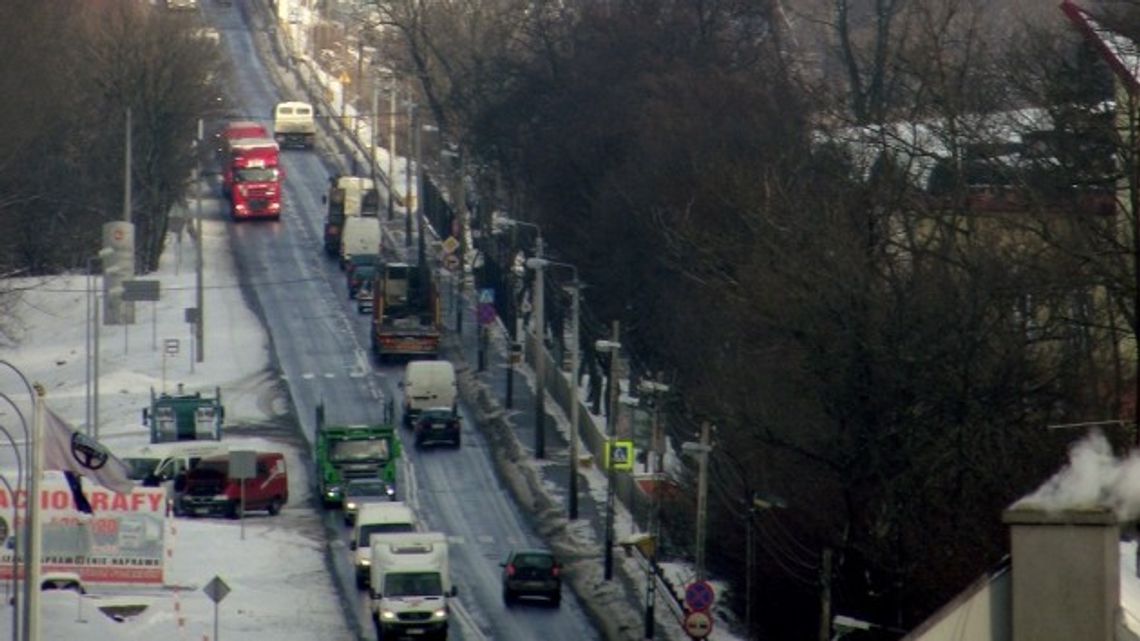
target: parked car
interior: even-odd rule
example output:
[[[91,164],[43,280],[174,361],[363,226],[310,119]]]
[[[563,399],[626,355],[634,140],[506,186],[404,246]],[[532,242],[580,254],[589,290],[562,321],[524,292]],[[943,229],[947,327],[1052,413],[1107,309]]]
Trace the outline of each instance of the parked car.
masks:
[[[345,524],[350,525],[354,524],[355,516],[361,505],[378,502],[397,500],[395,487],[380,479],[353,479],[346,484],[343,491],[343,506]]]
[[[371,283],[375,276],[375,267],[371,265],[358,265],[347,272],[347,286],[350,299],[355,299],[360,289],[365,286],[365,283]]]
[[[561,565],[550,551],[526,549],[511,551],[500,564],[502,568],[502,594],[504,603],[509,606],[517,602],[520,597],[545,597],[553,606],[558,607],[561,601]]]

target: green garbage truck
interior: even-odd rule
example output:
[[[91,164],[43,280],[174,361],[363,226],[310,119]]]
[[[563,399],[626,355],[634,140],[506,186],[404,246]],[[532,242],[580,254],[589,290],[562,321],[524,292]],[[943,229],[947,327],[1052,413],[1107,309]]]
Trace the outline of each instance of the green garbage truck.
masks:
[[[317,491],[324,508],[342,507],[345,485],[355,479],[379,479],[386,483],[390,493],[394,495],[396,484],[396,463],[401,454],[401,446],[393,419],[394,409],[390,401],[384,408],[384,418],[382,422],[358,421],[326,421],[325,408],[323,401],[316,406],[316,429],[314,451],[316,466]]]
[[[213,397],[197,392],[190,394],[184,392],[183,385],[179,383],[177,393],[171,394],[164,392],[158,395],[152,387],[150,407],[142,409],[142,422],[149,429],[150,443],[158,443],[194,440],[221,440],[224,412],[220,388],[215,388],[215,393]]]

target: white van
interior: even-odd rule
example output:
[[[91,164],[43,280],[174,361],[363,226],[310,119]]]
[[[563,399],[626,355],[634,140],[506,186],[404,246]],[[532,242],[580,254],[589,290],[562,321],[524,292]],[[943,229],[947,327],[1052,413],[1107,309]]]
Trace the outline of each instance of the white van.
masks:
[[[282,148],[293,147],[312,149],[314,145],[316,131],[315,118],[315,112],[311,104],[298,101],[288,101],[277,104],[274,111],[274,138]]]
[[[369,586],[371,557],[371,536],[379,534],[391,534],[416,532],[416,520],[413,511],[404,502],[388,502],[386,503],[370,503],[360,505],[355,520],[350,548],[354,553],[354,561],[357,587],[364,588]]]
[[[340,258],[342,267],[349,263],[353,255],[360,254],[378,254],[380,249],[381,235],[381,224],[379,218],[373,217],[352,216],[345,218],[341,238],[341,245]]]
[[[117,456],[128,465],[130,478],[145,486],[160,486],[164,483],[172,480],[195,465],[202,458],[227,454],[229,450],[228,446],[218,442],[190,441],[156,443],[126,450]]]
[[[403,424],[408,428],[412,427],[416,418],[426,409],[444,407],[456,409],[457,385],[454,367],[449,361],[411,361],[406,366],[404,379],[401,384],[404,396],[403,413]]]
[[[229,447],[219,442],[201,441],[176,441],[151,444],[127,450],[119,454],[119,458],[129,467],[129,477],[144,486],[165,488],[168,499],[175,508],[176,516],[180,511],[177,495],[180,488],[176,487],[176,480],[182,477],[200,461],[204,458],[225,455],[229,453]]]
[[[437,532],[378,535],[372,540],[370,607],[381,638],[420,637],[440,639],[447,639],[449,600],[457,595],[457,588],[452,584],[449,569],[449,550],[445,534]]]

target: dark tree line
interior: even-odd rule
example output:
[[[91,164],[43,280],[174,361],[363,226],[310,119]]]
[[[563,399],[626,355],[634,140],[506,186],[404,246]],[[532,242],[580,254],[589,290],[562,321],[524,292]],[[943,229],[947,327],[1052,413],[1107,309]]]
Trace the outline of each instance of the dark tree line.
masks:
[[[141,274],[156,268],[166,234],[170,207],[184,197],[195,160],[193,149],[197,120],[217,110],[221,62],[213,41],[204,37],[193,18],[171,15],[147,4],[122,0],[78,3],[56,0],[16,0],[0,5],[0,21],[13,27],[0,45],[0,85],[6,95],[0,110],[0,261],[7,271],[38,274],[81,268],[100,249],[102,223],[123,219],[124,154],[127,108],[132,113],[132,221],[136,226],[136,268]]]
[[[1135,167],[1117,130],[1095,112],[1112,87],[1108,69],[1054,8],[1022,16],[1014,3],[883,1],[790,4],[727,0],[529,3],[484,0],[465,3],[379,2],[388,54],[402,76],[415,78],[437,118],[482,174],[485,207],[539,223],[556,258],[578,265],[594,326],[619,318],[638,373],[665,372],[675,389],[665,408],[673,442],[693,440],[700,420],[716,422],[709,560],[717,574],[731,578],[737,613],[751,582],[753,631],[763,638],[801,639],[819,635],[822,585],[830,587],[831,611],[910,629],[1000,560],[1008,547],[1000,512],[1054,472],[1076,432],[1046,429],[1053,424],[1121,418],[1135,373],[1125,346],[1133,334],[1132,224],[1086,198],[1094,191],[1114,202],[1117,167]],[[672,550],[689,558],[694,505],[683,500],[668,510]],[[1036,108],[996,127],[976,115]],[[747,567],[745,546],[748,529],[756,535],[756,568]],[[778,498],[779,508],[749,509],[754,496]],[[927,139],[922,150],[911,140],[919,127]],[[1121,430],[1110,435],[1122,444],[1133,437]]]

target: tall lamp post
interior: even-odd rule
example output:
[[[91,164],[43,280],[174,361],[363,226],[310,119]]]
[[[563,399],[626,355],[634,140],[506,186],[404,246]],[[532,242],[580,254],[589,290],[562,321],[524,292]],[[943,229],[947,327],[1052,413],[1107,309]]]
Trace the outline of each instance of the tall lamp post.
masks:
[[[535,457],[541,459],[545,457],[545,411],[544,407],[545,393],[545,325],[544,302],[544,278],[542,266],[547,263],[543,261],[535,265],[535,276],[534,303],[536,347],[535,366]],[[524,221],[512,220],[510,224],[533,227],[537,231],[535,250],[535,258],[542,260],[544,251],[542,233],[538,225]]]
[[[387,216],[389,221],[394,220],[394,202],[393,191],[395,183],[394,164],[394,159],[396,152],[396,129],[397,85],[395,73],[391,72],[389,79],[389,119],[388,123],[389,131],[387,174],[388,181]]]
[[[708,459],[713,447],[710,443],[712,426],[709,421],[703,421],[701,428],[700,442],[683,442],[682,447],[682,452],[697,456],[699,464],[698,489],[698,497],[695,552],[696,568],[696,580],[702,582],[705,578],[705,552],[707,509]]]
[[[648,571],[644,625],[646,639],[653,639],[655,632],[655,619],[656,583],[658,572],[658,550],[660,543],[660,514],[661,478],[658,478],[654,485],[648,528],[652,543]],[[670,391],[669,385],[644,378],[639,384],[638,389],[640,393],[651,397],[653,401],[653,420],[651,442],[651,449],[654,456],[654,472],[657,476],[662,474],[663,444],[659,434],[660,397]]]
[[[533,258],[526,261],[527,268],[538,270],[548,267],[562,267],[572,270],[573,279],[568,288],[572,296],[571,382],[570,389],[570,432],[568,518],[573,521],[578,518],[578,456],[579,449],[578,424],[579,420],[578,383],[578,374],[580,354],[579,341],[579,311],[581,284],[576,267],[572,264],[550,261],[540,258]]]
[[[613,443],[618,407],[618,391],[620,384],[614,378],[617,371],[616,363],[621,344],[617,341],[620,335],[618,322],[614,320],[612,340],[596,340],[595,351],[610,353],[609,377],[610,390],[609,409],[607,413],[607,437],[611,453]],[[606,524],[604,556],[604,580],[611,580],[613,576],[614,516],[615,508],[615,469],[608,456],[605,462],[607,473]]]

